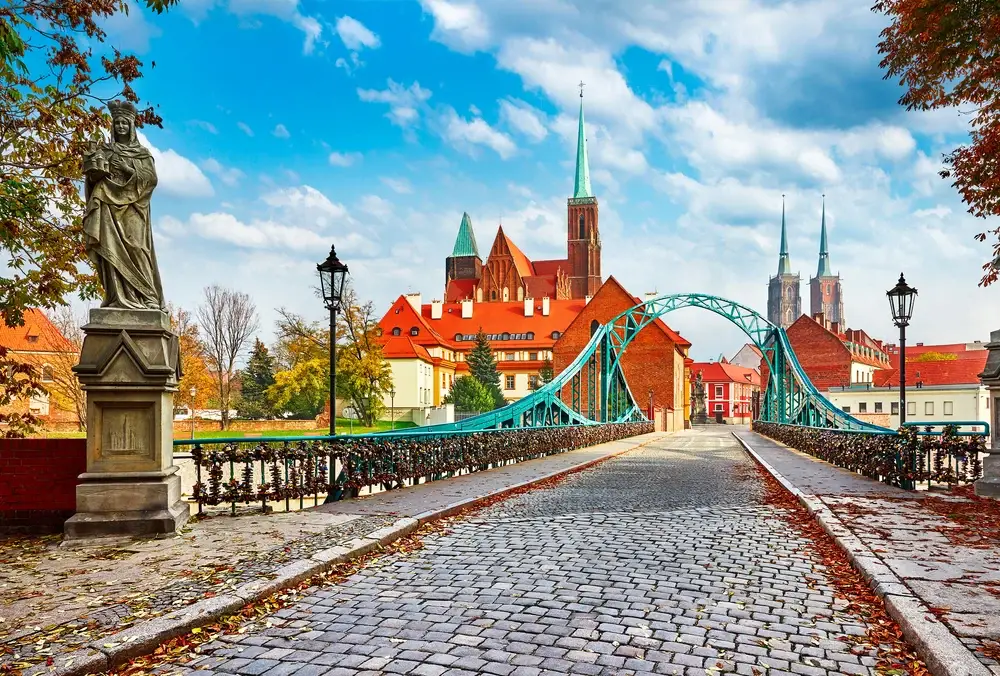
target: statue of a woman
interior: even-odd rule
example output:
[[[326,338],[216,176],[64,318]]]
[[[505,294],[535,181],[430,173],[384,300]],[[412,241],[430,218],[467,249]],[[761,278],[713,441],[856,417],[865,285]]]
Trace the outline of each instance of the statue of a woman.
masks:
[[[87,252],[95,268],[104,291],[102,307],[111,308],[164,310],[165,306],[153,244],[150,214],[150,198],[158,179],[150,151],[138,143],[135,127],[136,109],[130,102],[114,101],[109,104],[112,117],[112,139],[110,143],[100,139],[93,142],[84,156],[86,210],[84,218],[84,229]]]

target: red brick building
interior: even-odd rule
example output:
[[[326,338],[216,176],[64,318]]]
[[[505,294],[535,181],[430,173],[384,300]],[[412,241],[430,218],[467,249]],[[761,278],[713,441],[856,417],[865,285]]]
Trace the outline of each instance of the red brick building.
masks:
[[[652,407],[666,409],[669,429],[682,429],[684,425],[685,389],[685,359],[692,344],[660,320],[656,320],[633,339],[623,356],[622,364],[626,379],[639,405],[646,408],[652,394]],[[642,301],[629,293],[612,275],[600,288],[590,301],[571,322],[553,348],[554,371],[558,374],[567,367],[586,346],[597,326],[604,324]],[[581,393],[581,406],[586,410],[587,406],[586,391]],[[570,401],[571,392],[564,392],[564,401]]]
[[[846,387],[854,384],[873,383],[877,372],[891,368],[891,363],[882,341],[870,337],[864,331],[851,329],[843,330],[837,324],[826,321],[821,314],[813,318],[803,315],[785,330],[792,347],[800,364],[815,387],[822,392],[834,387]],[[766,361],[761,359],[761,382],[766,385],[769,375]]]
[[[602,284],[598,201],[591,188],[582,99],[581,97],[574,195],[567,200],[567,258],[533,261],[521,251],[500,226],[485,264],[480,257],[471,220],[466,212],[463,217],[451,256],[446,259],[445,302],[458,302],[469,299],[479,302],[506,302],[547,297],[557,300],[582,299],[593,296]]]
[[[692,383],[701,372],[706,395],[706,410],[711,420],[720,414],[725,421],[731,424],[749,422],[752,417],[752,404],[754,393],[760,391],[761,379],[756,370],[722,361],[718,362],[694,363],[690,366],[690,376]]]

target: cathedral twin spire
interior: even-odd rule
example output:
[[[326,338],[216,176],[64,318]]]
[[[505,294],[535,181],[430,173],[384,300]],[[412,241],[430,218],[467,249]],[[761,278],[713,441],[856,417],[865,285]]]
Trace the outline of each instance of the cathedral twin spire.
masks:
[[[832,277],[829,257],[827,231],[825,215],[825,194],[823,198],[821,221],[821,231],[819,257],[817,277]],[[792,275],[787,239],[787,231],[785,209],[785,196],[782,194],[782,206],[781,229],[780,246],[778,266],[778,276]]]

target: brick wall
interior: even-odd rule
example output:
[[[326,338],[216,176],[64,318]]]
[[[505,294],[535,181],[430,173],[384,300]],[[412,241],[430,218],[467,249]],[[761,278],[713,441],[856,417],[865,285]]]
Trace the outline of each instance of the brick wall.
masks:
[[[57,533],[62,531],[64,521],[74,514],[76,507],[76,487],[79,475],[86,471],[86,439],[0,439],[0,534],[25,533]]]
[[[683,410],[683,382],[683,357],[678,354],[673,343],[664,332],[654,325],[644,329],[630,343],[622,360],[623,371],[638,405],[645,411],[649,404],[649,390],[653,391],[654,407]],[[584,348],[591,338],[591,323],[596,320],[600,324],[609,321],[622,312],[634,306],[637,302],[611,277],[564,332],[553,348],[553,368],[556,375],[568,366]],[[582,369],[583,381],[581,385],[581,410],[587,411],[587,392],[586,369]],[[572,404],[571,390],[568,386],[563,393],[563,401]],[[599,370],[597,378],[599,387]]]
[[[818,390],[823,391],[850,383],[851,373],[851,355],[841,340],[809,317],[803,315],[786,330],[789,341],[800,364],[812,383]],[[766,389],[768,374],[766,360],[762,359],[761,367],[762,389]]]

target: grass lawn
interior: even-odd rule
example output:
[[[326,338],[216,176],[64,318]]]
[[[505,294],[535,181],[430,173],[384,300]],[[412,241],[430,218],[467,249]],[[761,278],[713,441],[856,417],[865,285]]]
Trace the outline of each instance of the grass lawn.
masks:
[[[235,438],[250,435],[254,437],[316,436],[323,436],[328,434],[328,430],[262,430],[258,432],[251,432],[224,430],[195,431],[195,438],[203,439],[216,438]],[[391,429],[391,423],[387,421],[378,421],[374,427],[363,427],[358,422],[338,417],[337,424],[337,431],[339,435],[358,434],[387,431]],[[82,438],[86,436],[86,432],[53,432],[37,435],[46,438]],[[174,439],[190,438],[190,428],[185,429],[185,421],[177,421],[174,425]],[[401,429],[415,427],[415,423],[408,421],[396,421],[394,429]]]

